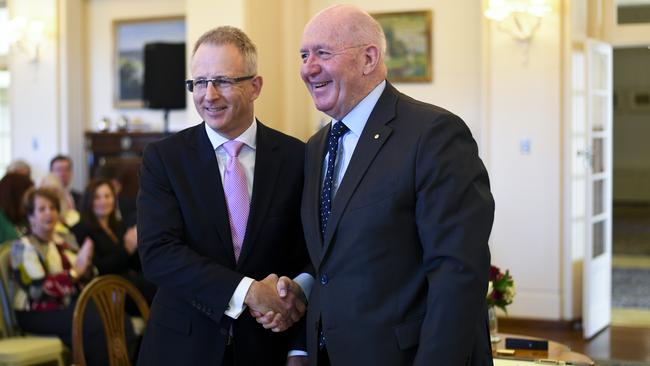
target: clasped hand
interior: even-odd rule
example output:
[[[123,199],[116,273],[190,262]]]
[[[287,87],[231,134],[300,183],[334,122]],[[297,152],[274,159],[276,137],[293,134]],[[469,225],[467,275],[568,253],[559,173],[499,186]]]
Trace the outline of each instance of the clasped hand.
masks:
[[[306,306],[303,300],[304,296],[300,287],[296,282],[284,276],[279,278],[276,274],[271,274],[261,281],[254,281],[247,294],[244,302],[249,308],[251,315],[266,329],[270,329],[274,332],[282,332],[290,327],[304,315]]]

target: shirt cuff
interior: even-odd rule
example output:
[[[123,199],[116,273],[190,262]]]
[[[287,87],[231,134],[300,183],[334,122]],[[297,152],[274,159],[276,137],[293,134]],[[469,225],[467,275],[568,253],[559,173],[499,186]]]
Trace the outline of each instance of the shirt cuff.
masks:
[[[291,357],[298,356],[306,357],[308,356],[307,352],[299,350],[290,350],[287,357]]]
[[[224,314],[236,320],[246,308],[244,301],[247,293],[254,280],[248,277],[244,277],[236,288],[233,295],[230,300]]]
[[[294,281],[299,285],[302,290],[304,294],[306,299],[309,299],[310,293],[313,285],[314,279],[314,277],[307,273],[302,273],[300,274],[294,278]]]

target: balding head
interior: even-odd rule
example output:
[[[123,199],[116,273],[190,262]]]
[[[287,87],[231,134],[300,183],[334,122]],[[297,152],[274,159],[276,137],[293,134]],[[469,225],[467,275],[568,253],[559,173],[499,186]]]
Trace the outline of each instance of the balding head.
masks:
[[[307,86],[318,109],[339,120],[351,110],[381,82],[385,79],[387,73],[383,58],[386,46],[386,41],[381,26],[367,13],[358,7],[350,5],[336,5],[325,9],[314,16],[305,27],[301,47],[301,55],[303,62],[301,69],[301,77]]]
[[[358,44],[373,44],[379,47],[382,53],[382,59],[386,49],[386,39],[380,24],[375,19],[362,9],[356,6],[343,4],[329,7],[316,14],[309,22],[305,28],[305,30],[312,26],[322,27],[333,30],[332,37],[343,44],[347,42],[352,41]]]

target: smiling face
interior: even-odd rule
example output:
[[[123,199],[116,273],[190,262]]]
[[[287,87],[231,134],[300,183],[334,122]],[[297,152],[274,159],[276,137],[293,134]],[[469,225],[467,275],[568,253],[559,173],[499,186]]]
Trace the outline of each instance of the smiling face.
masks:
[[[59,219],[59,213],[54,202],[46,197],[38,194],[34,196],[34,206],[33,213],[29,214],[28,217],[31,232],[40,238],[46,240],[51,239],[55,226]]]
[[[350,6],[335,6],[316,15],[306,26],[303,34],[300,52],[302,60],[301,77],[311,95],[317,109],[335,119],[340,120],[362,100],[385,77],[381,53],[373,27],[372,18],[358,8]]]
[[[250,80],[242,81],[226,88],[217,88],[210,82],[203,91],[195,90],[193,96],[196,109],[208,126],[221,135],[229,139],[234,139],[243,133],[252,123],[254,116],[254,102],[259,95],[262,85],[262,79],[259,75]],[[209,43],[203,43],[197,49],[192,59],[191,66],[191,72],[193,80],[202,79],[209,79],[222,76],[233,78],[248,76],[243,56],[233,44],[214,45]]]
[[[107,218],[110,216],[115,208],[115,197],[111,188],[108,184],[100,184],[96,189],[93,195],[93,212],[96,217],[99,220]]]
[[[327,114],[331,117],[340,120],[366,95],[361,95],[362,68],[363,62],[361,58],[359,47],[336,36],[333,27],[317,23],[308,26],[303,36],[301,46],[301,55],[303,62],[301,69],[301,77],[311,95],[317,109]]]

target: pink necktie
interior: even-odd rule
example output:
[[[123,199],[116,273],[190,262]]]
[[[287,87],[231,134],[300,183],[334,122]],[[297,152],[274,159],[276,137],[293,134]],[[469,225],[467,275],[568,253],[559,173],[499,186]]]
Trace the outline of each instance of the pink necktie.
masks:
[[[247,182],[244,170],[237,157],[243,145],[243,142],[231,140],[223,144],[223,146],[229,156],[225,171],[223,183],[231,230],[233,247],[236,261],[238,261],[240,255],[245,234],[250,204],[247,186]]]

